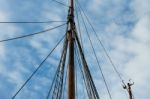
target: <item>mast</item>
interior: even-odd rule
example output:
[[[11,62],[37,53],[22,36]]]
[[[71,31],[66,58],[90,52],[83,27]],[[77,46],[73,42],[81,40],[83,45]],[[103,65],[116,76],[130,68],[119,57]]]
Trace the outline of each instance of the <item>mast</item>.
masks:
[[[133,83],[131,83],[129,79],[129,83],[127,83],[127,85],[124,84],[123,88],[126,89],[129,95],[129,99],[133,99],[133,96],[131,86],[135,84]],[[124,82],[123,81],[123,83],[124,83]]]
[[[74,0],[70,0],[70,4],[68,14],[68,34],[69,48],[69,57],[68,72],[68,99],[75,99],[75,79],[74,75],[75,77],[74,66],[74,23],[75,25],[74,20]]]

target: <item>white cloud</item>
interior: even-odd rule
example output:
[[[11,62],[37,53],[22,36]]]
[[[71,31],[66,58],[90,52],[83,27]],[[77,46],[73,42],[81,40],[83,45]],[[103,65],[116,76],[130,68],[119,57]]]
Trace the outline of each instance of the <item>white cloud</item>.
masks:
[[[149,84],[150,80],[149,71],[150,73],[150,66],[149,68],[150,63],[149,58],[150,60],[150,51],[149,53],[150,47],[149,45],[150,41],[150,20],[149,16],[146,16],[139,19],[139,20],[133,28],[133,30],[128,34],[131,36],[127,37],[126,37],[122,35],[116,35],[114,45],[115,43],[115,50],[111,53],[115,53],[115,56],[119,56],[114,58],[115,62],[119,61],[118,60],[122,59],[122,63],[119,64],[125,65],[124,66],[124,70],[121,70],[125,72],[123,73],[126,74],[129,80],[129,77],[131,77],[135,83],[135,86],[133,86],[134,91],[136,99],[140,99],[141,96],[144,99],[145,99],[150,96],[147,94],[150,90],[147,86]],[[145,88],[146,90],[143,92],[140,91],[141,88]],[[131,58],[127,58],[129,56],[130,54]],[[126,60],[126,58],[128,59],[128,61],[124,61]],[[119,55],[118,51],[121,52]],[[130,53],[129,54],[125,54],[128,53]]]
[[[140,18],[148,14],[150,14],[150,8],[149,3],[150,5],[150,0],[141,0],[143,1],[139,0],[133,0],[131,6],[132,6],[134,10],[136,15],[137,15],[138,18]]]
[[[150,49],[150,17],[149,13],[150,11],[149,4],[149,0],[142,0],[144,1],[137,0],[133,0],[131,6],[134,11],[133,15],[134,14],[137,16],[138,20],[135,25],[132,29],[132,31],[128,31],[128,28],[111,21],[107,26],[103,26],[106,33],[105,39],[106,43],[109,43],[112,48],[110,51],[110,55],[119,70],[128,76],[132,78],[135,83],[134,91],[135,93],[136,99],[147,99],[149,96],[150,88],[146,86],[149,84],[150,80],[149,74],[150,70],[149,68],[150,62],[149,63],[150,55],[149,51]],[[105,0],[94,0],[89,2],[87,7],[89,11],[89,9],[98,15],[96,18],[100,18],[97,20],[101,20],[102,16],[107,16],[102,18],[106,20],[110,18],[116,18],[117,20],[119,14],[123,6],[122,5],[124,2],[120,0],[111,1],[109,0],[103,1]],[[14,83],[20,86],[24,79],[23,77],[23,73],[29,73],[29,70],[21,66],[23,62],[19,63],[20,62],[14,62],[16,69],[11,70],[3,63],[2,56],[4,60],[5,59],[7,51],[6,47],[1,43],[0,50],[1,61],[0,66],[0,74],[1,74],[12,83]],[[54,31],[53,34],[42,35],[38,37],[32,38],[32,41],[30,41],[30,45],[35,49],[39,49],[38,53],[41,53],[37,56],[43,55],[44,58],[48,51],[49,52],[51,47],[57,42],[56,38],[61,37],[57,35],[59,35],[61,31]],[[110,68],[110,64],[107,63],[103,65],[104,72],[109,79],[109,86],[113,95],[113,98],[118,99],[124,96],[122,86],[120,89],[119,82],[116,83],[117,79],[116,75],[112,73],[112,68]],[[43,13],[40,14],[41,19],[62,20],[61,16],[63,11],[59,10],[55,7],[57,11],[55,12],[51,10],[48,4],[43,6]],[[1,39],[14,36],[15,35],[19,35],[15,33],[20,33],[23,31],[14,25],[4,25],[0,24],[0,31]],[[6,11],[7,6],[0,7],[3,10],[0,10],[0,20],[5,21],[9,21],[11,16],[8,11]],[[101,79],[97,79],[101,73],[95,73],[94,77],[97,77],[95,81],[98,86],[99,86],[98,91],[104,93],[102,97],[108,97],[107,93],[103,91],[102,86],[103,85]],[[26,53],[26,57],[31,56],[29,50],[31,49],[27,49],[28,51],[21,50]],[[101,54],[100,49],[96,48],[99,58],[101,58]],[[90,48],[90,44],[86,42],[86,49]],[[95,61],[91,60],[92,55],[89,59],[91,63],[96,64]],[[57,54],[61,50],[60,45],[56,51]],[[56,59],[51,58],[53,62],[52,64],[56,64]],[[35,85],[35,90],[40,90],[41,88]],[[128,32],[126,37],[124,34],[125,29]],[[44,28],[48,28],[48,24],[41,27]],[[96,28],[100,31],[98,23]],[[141,88],[146,89],[141,93]],[[0,1],[0,4],[4,4],[4,1]],[[97,45],[97,43],[94,39],[94,45]],[[38,96],[34,92],[32,96]],[[87,40],[86,36],[84,41],[88,41]],[[131,14],[131,13],[127,13],[127,16]],[[89,49],[88,52],[93,53]],[[26,89],[26,93],[30,93]],[[28,58],[28,61],[33,60]],[[92,35],[91,38],[95,39]],[[125,19],[131,17],[125,17]],[[18,53],[17,55],[14,57],[18,57]],[[91,68],[94,70],[96,68]],[[95,18],[94,16],[94,20],[96,20]],[[45,44],[43,47],[43,43]],[[38,63],[33,62],[36,64]],[[27,5],[30,6],[32,5]],[[125,21],[127,20],[122,20]]]
[[[145,16],[141,18],[140,19],[137,24],[136,23],[135,29],[134,29],[132,34],[135,39],[140,41],[138,42],[142,42],[143,44],[146,43],[146,44],[150,43],[150,32],[149,34],[150,28],[150,16]]]
[[[105,43],[107,43],[108,49],[111,57],[115,64],[116,64],[119,71],[122,72],[124,78],[127,80],[131,78],[136,83],[133,87],[134,94],[136,99],[140,99],[142,96],[142,99],[147,99],[149,96],[148,92],[150,92],[150,88],[146,86],[149,84],[150,80],[149,71],[150,73],[150,66],[149,68],[150,62],[149,63],[150,55],[150,51],[149,53],[150,47],[150,5],[149,7],[150,1],[148,0],[142,0],[144,1],[137,0],[133,0],[130,6],[130,2],[128,7],[132,7],[130,9],[134,11],[131,13],[126,13],[127,15],[131,14],[135,16],[130,19],[127,19],[131,17],[127,17],[123,20],[119,20],[125,22],[129,20],[133,21],[135,25],[133,26],[132,27],[130,32],[128,25],[127,27],[121,24],[115,24],[118,22],[110,22],[110,24],[106,26],[105,31],[106,32],[104,35],[105,40],[103,39]],[[123,90],[120,89],[120,85],[118,88],[118,82],[116,85],[117,78],[116,80],[116,75],[115,75],[111,72],[112,70],[109,65],[111,64],[107,64],[105,65],[104,66],[104,72],[106,69],[106,78],[109,78],[108,82],[111,82],[109,83],[114,85],[109,87],[113,88],[112,89],[113,98],[117,99],[122,97],[124,93],[121,93]],[[117,14],[119,10],[120,11],[121,7],[117,9],[116,8],[114,5],[110,10],[111,13],[99,12],[104,14],[106,15],[104,16],[109,16],[114,17],[117,19],[119,16]],[[96,12],[98,12],[97,10],[100,10],[100,6],[95,6],[93,4],[94,8],[90,7],[94,12],[95,7],[96,7]],[[141,92],[140,88],[145,88],[145,92]],[[113,8],[115,10],[111,12]],[[102,85],[98,85],[100,86],[100,90]],[[136,23],[135,20],[138,19]],[[128,34],[123,34],[126,32]],[[120,4],[121,2],[120,3],[116,3],[116,4]],[[109,4],[107,0],[108,6]],[[117,13],[113,13],[113,12],[117,12]],[[111,77],[109,77],[110,75],[111,73]],[[101,56],[101,54],[98,55]],[[96,44],[98,43],[93,43]]]

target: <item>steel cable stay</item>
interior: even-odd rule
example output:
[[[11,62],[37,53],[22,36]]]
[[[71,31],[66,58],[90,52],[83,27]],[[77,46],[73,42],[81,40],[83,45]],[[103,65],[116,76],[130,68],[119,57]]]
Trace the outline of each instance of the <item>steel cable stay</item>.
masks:
[[[62,99],[66,98],[67,96],[65,97],[65,87],[67,79],[68,77],[68,99],[76,99],[80,98],[79,94],[81,94],[77,91],[80,91],[78,87],[78,82],[82,82],[84,95],[84,99],[86,98],[85,96],[87,92],[87,98],[90,99],[101,99],[101,97],[100,97],[93,78],[88,64],[84,53],[84,49],[83,40],[81,32],[80,21],[80,17],[83,24],[86,34],[89,41],[99,70],[98,72],[100,72],[102,76],[102,79],[104,82],[109,98],[112,99],[112,96],[102,67],[101,68],[101,63],[98,58],[96,51],[94,47],[93,42],[90,36],[89,31],[87,27],[87,21],[90,25],[90,26],[94,32],[94,37],[95,35],[97,39],[104,52],[111,64],[113,68],[121,80],[123,81],[123,80],[120,73],[117,69],[117,68],[113,62],[106,49],[98,35],[95,30],[88,17],[80,5],[78,0],[76,0],[75,9],[79,9],[79,15],[77,10],[75,11],[76,15],[76,19],[78,26],[78,30],[77,30],[74,19],[74,0],[70,0],[70,6],[56,0],[50,0],[56,2],[64,6],[69,7],[68,16],[68,21],[63,24],[56,26],[52,28],[46,29],[39,32],[37,32],[21,36],[17,36],[17,37],[0,40],[0,44],[2,42],[10,41],[23,38],[29,37],[47,32],[58,28],[63,26],[67,24],[67,28],[66,33],[57,43],[54,47],[42,61],[38,66],[29,76],[12,97],[12,99],[15,99],[17,96],[23,89],[28,83],[42,67],[43,65],[48,59],[54,51],[60,44],[64,39],[62,50],[62,51],[58,65],[58,67],[56,67],[56,70],[54,76],[51,80],[52,80],[47,91],[48,92],[46,96],[45,95],[45,99]],[[21,21],[23,22],[0,22],[0,23],[7,24],[12,24],[19,23],[17,24],[26,23],[24,24],[31,23],[45,23],[58,22],[62,22],[64,21],[59,21],[31,22],[25,22]],[[68,57],[69,57],[68,62],[68,66],[66,66],[67,64],[66,65],[67,54],[69,54]],[[79,77],[78,76],[80,73],[82,80],[80,81]],[[84,19],[85,16],[86,22]],[[128,89],[127,87],[126,85],[126,89]]]
[[[10,38],[2,40],[0,40],[0,44],[2,42],[10,41],[23,38],[34,36],[40,34],[45,33],[49,31],[53,30],[60,27],[64,26],[66,23],[59,25],[55,27],[51,28],[38,32],[37,32],[30,34],[21,36],[13,37],[15,38]]]
[[[32,73],[29,77],[18,90],[13,96],[12,99],[15,99],[16,97],[19,93],[25,86],[32,78],[36,73],[43,65],[45,62],[50,56],[57,47],[59,45],[66,35],[66,33],[59,41],[56,45],[45,58],[39,65]]]
[[[82,57],[83,71],[86,81],[88,88],[88,93],[89,99],[91,99],[93,97],[95,99],[99,99],[99,96],[94,96],[97,95],[98,95],[96,90],[94,86],[95,86],[93,81],[89,70],[86,62]]]
[[[122,83],[124,81],[122,75],[121,76],[121,72],[118,71],[117,68],[117,67],[112,60],[112,59],[106,49],[104,45],[98,35],[94,28],[94,27],[86,14],[82,8],[78,0],[76,0],[79,6],[79,8],[83,13],[83,14],[85,17],[87,21],[90,25],[96,37],[96,39],[97,39],[105,54],[111,65],[118,76]],[[132,96],[134,99],[134,96],[132,92],[131,91],[132,95],[130,93],[129,95],[130,99],[131,99]],[[125,93],[125,95],[126,95],[126,94]]]
[[[47,95],[46,99],[50,99],[49,98],[51,94],[53,99],[53,95],[55,95],[51,93],[53,89],[53,93],[54,93],[54,92],[56,89],[57,82],[56,81],[58,80],[58,76],[60,72],[60,68],[65,66],[66,55],[67,53],[67,49],[68,43],[67,36],[66,34],[65,40],[63,46],[63,48],[61,58],[59,64],[59,65],[56,71],[52,82]],[[62,92],[59,98],[63,99],[62,98],[64,97],[64,93]],[[61,90],[64,90],[65,88],[64,84],[63,87],[61,85]],[[67,31],[66,29],[66,33],[67,35]],[[66,83],[66,79],[65,82],[63,83]],[[67,78],[62,78],[65,79]],[[68,26],[67,27],[68,29]],[[64,72],[64,69],[63,70]]]
[[[89,90],[89,88],[86,81],[83,69],[82,70],[82,66],[81,63],[82,65],[80,58],[79,57],[79,53],[77,48],[77,44],[75,43],[76,49],[75,50],[75,54],[77,57],[77,61],[78,59],[77,63],[79,67],[79,69],[81,73],[83,79],[83,83],[84,83],[87,94],[89,99],[90,99],[90,94],[88,88]],[[85,99],[85,98],[84,97],[84,99]]]
[[[68,42],[67,37],[64,42],[63,49],[60,61],[58,67],[58,68],[53,79],[52,83],[50,88],[46,99],[49,99],[50,95],[52,95],[52,99],[60,99],[62,96],[63,85],[64,75],[65,65],[67,50]],[[52,91],[53,89],[53,93]]]
[[[81,31],[79,19],[79,16],[77,10],[78,10],[77,7],[76,2],[75,4],[76,12],[75,10],[76,14],[77,18],[76,16],[78,26],[79,32],[78,30],[80,37],[80,39],[82,50],[84,50],[83,47],[83,43]],[[90,88],[87,89],[93,89],[93,88],[88,87]],[[90,94],[91,96],[91,92],[87,92]],[[89,83],[91,82],[86,82]],[[77,32],[76,31],[76,33],[77,33]],[[93,86],[92,85],[92,87],[93,87]],[[93,91],[94,90],[92,90],[92,91]],[[90,99],[90,96],[89,97]]]
[[[56,76],[58,75],[58,71],[60,67],[59,65],[54,75],[54,77],[52,81],[51,85],[48,92],[46,99],[49,99],[50,94],[54,84],[56,80]]]
[[[82,48],[83,51],[83,44],[81,32],[80,28],[79,17],[77,10],[76,12],[77,16],[77,20],[79,31],[80,38],[81,40],[80,39]],[[95,85],[94,87],[91,83],[92,87],[92,89],[91,87],[92,91],[94,91],[93,88],[94,90]],[[96,96],[96,93],[94,93],[95,94]],[[96,98],[95,96],[93,97]],[[77,8],[77,7],[76,6],[76,8]],[[91,81],[92,81],[92,80],[91,79]]]
[[[77,63],[78,59],[77,61],[76,50],[76,44],[74,48],[75,50],[74,49],[75,57],[75,94],[76,92],[75,97],[76,95],[75,99],[79,99],[78,94],[78,89],[79,91],[78,86],[78,72]]]
[[[96,60],[100,71],[105,85],[110,99],[112,99],[112,98],[108,85],[106,81],[106,79],[104,75],[103,71],[101,67],[97,56],[95,50],[91,39],[89,33],[84,19],[82,15],[81,10],[80,12],[81,18],[83,22],[84,28],[85,26],[86,33],[90,42],[90,44],[91,46]]]
[[[77,23],[79,36],[80,36],[81,47],[82,47],[84,53],[84,51],[83,40],[81,32],[80,22],[79,18],[78,11],[76,3],[75,4],[75,8],[76,10],[75,11]]]
[[[59,76],[58,74],[59,79],[58,80],[60,79],[59,83],[58,81],[59,87],[58,86],[59,89],[57,93],[57,97],[55,98],[53,97],[52,99],[60,99],[62,95],[63,82],[64,76],[64,72],[66,59],[67,52],[68,42],[67,37],[66,39],[66,43],[64,44],[64,48],[63,52],[64,54],[62,56],[62,63],[60,64],[61,66],[60,70],[61,69],[59,72]],[[54,89],[53,93],[54,95],[54,91],[55,91]]]
[[[34,24],[43,23],[56,23],[54,22],[58,23],[63,22],[68,22],[66,21],[0,21],[0,24],[23,24],[21,23],[26,24],[30,23],[28,24],[32,23]]]
[[[49,99],[51,92],[52,88],[53,90],[53,85],[55,84],[56,80],[60,67],[60,65],[59,65],[56,71],[52,82],[47,95],[46,99]]]
[[[89,69],[86,61],[83,53],[79,39],[77,35],[76,29],[75,31],[74,29],[75,33],[75,36],[78,47],[80,53],[81,61],[82,59],[83,68],[86,80],[86,81],[88,88],[88,95],[90,99],[93,97],[95,99],[100,99],[100,97],[99,96],[96,88],[93,80]]]
[[[61,99],[65,99],[65,86],[67,81],[68,75],[68,67],[67,65],[65,77],[64,80],[65,78],[64,84],[63,88],[64,86],[63,90],[63,93]]]
[[[110,56],[105,47],[98,35],[94,28],[94,27],[91,22],[89,18],[85,12],[82,8],[81,5],[80,5],[78,0],[77,0],[79,7],[79,8],[83,13],[83,14],[85,17],[87,21],[90,25],[97,39],[105,54],[111,65],[118,76],[122,83],[124,81],[122,75],[120,74],[122,73],[117,70],[117,67],[112,60],[111,56]],[[132,94],[129,94],[130,99],[131,99],[132,96],[134,99],[134,97],[133,93],[131,91]],[[126,93],[125,94],[126,96]]]
[[[69,8],[70,7],[66,4],[57,0],[50,0],[57,3],[65,7]],[[74,8],[74,10],[75,10],[75,9]]]
[[[67,82],[68,72],[69,66],[70,65],[66,66],[66,71],[64,79],[65,79],[63,87],[63,90],[61,91],[63,91],[61,95],[61,99],[64,99],[65,97],[65,86]],[[64,52],[66,52],[65,59],[67,56],[67,52],[68,48],[67,50],[68,44],[69,43],[68,40],[67,35],[66,36],[66,44],[65,42],[66,46],[66,49],[65,47],[66,51]],[[67,28],[68,30],[68,24],[67,26],[66,31],[66,35],[68,32]]]
[[[121,75],[121,74],[117,69],[117,67],[112,60],[112,59],[106,49],[104,45],[98,35],[94,28],[94,27],[90,21],[88,17],[84,11],[81,7],[80,3],[79,5],[79,9],[82,10],[83,13],[87,21],[90,25],[92,29],[93,30],[96,37],[99,43],[104,51],[104,52],[106,56],[110,62],[114,70],[118,76],[121,81],[123,82],[124,81]],[[128,93],[129,93],[129,98],[132,99],[133,98],[134,99],[135,98],[133,93],[131,89],[131,87],[130,85],[127,86],[130,87],[129,89],[130,89]],[[78,4],[80,2],[77,0]],[[106,87],[108,88],[107,85]],[[130,83],[126,83],[128,84]],[[89,37],[90,39],[90,36]],[[94,47],[93,46],[93,48],[94,48]],[[96,55],[96,54],[95,53],[95,55]],[[97,59],[98,59],[98,58],[97,57]],[[130,80],[129,79],[129,81],[130,81]],[[111,95],[111,94],[110,93],[110,95]],[[112,98],[112,97],[111,96],[111,98]]]
[[[81,67],[82,75],[83,76],[84,82],[86,86],[86,91],[87,91],[88,97],[90,99],[92,95],[91,91],[89,89],[92,89],[90,88],[89,83],[86,77],[87,77],[84,68]],[[79,55],[80,55],[83,67],[84,67],[83,61],[84,62],[82,59],[84,59],[82,57],[85,57],[80,55],[81,53],[78,55],[79,58]],[[78,51],[79,48],[79,52],[81,52],[82,49],[80,48],[81,46],[79,46],[77,48],[78,48],[77,51]],[[76,40],[76,43],[75,44],[76,44],[76,46],[78,45],[79,41],[77,42],[77,40]],[[81,64],[80,65],[81,66]],[[77,39],[77,38],[76,38]],[[81,62],[80,62],[81,63]]]
[[[54,87],[53,94],[52,95],[52,99],[60,99],[60,98],[62,94],[63,82],[63,80],[64,76],[63,78],[64,74],[64,67],[62,67],[60,66],[59,70],[56,77],[56,81]]]
[[[87,15],[81,6],[78,0],[76,0],[77,4],[78,2],[79,8],[83,13],[87,21],[90,25],[96,37],[104,52],[110,62],[118,76],[121,81],[123,81],[123,78],[121,77],[121,73],[118,71],[116,67],[117,67],[112,60],[104,45],[98,35],[94,28],[94,27],[89,19]]]
[[[65,86],[67,82],[68,73],[67,69],[68,71],[68,66],[66,66],[66,70],[64,74],[64,80],[62,88],[61,95],[60,99],[65,99],[65,95],[64,97],[65,93]]]
[[[66,4],[64,4],[64,3],[57,0],[50,0],[57,3],[65,7],[69,8],[70,7]]]
[[[84,86],[85,84],[85,88],[83,88],[81,89],[83,89],[84,95],[84,99],[86,99],[85,96],[85,89],[86,89],[88,95],[88,93],[88,87],[86,83],[86,82],[82,68],[81,61],[81,59],[79,57],[79,53],[77,48],[77,44],[75,42],[76,50],[75,48],[75,53],[77,60],[77,65],[79,68],[79,70],[82,76],[81,79],[82,77],[82,86],[83,84],[82,88]],[[90,98],[89,94],[88,96],[89,98],[90,99]]]
[[[82,60],[83,62],[84,70],[86,77],[89,88],[87,89],[90,89],[89,95],[90,94],[89,96],[92,96],[93,94],[94,99],[98,99],[97,98],[99,99],[99,96],[96,90],[97,90],[95,87],[93,80],[91,76],[91,74],[89,70],[88,66],[85,59],[81,58],[84,60]],[[83,53],[83,50],[82,51]]]

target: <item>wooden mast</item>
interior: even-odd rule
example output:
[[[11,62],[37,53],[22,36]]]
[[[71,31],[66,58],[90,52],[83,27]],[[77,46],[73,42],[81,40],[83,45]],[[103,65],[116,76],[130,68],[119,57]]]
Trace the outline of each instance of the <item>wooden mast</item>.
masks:
[[[75,99],[75,79],[74,75],[75,77],[74,66],[74,0],[70,0],[70,4],[68,14],[68,34],[69,48],[69,57],[68,72],[68,99]]]

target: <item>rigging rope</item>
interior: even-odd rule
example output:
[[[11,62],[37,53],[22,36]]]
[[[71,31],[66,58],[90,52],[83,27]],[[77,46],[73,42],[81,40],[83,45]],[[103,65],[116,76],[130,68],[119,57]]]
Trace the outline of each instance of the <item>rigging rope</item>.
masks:
[[[88,89],[85,78],[84,79],[84,74],[82,68],[81,61],[79,57],[79,53],[77,49],[77,44],[75,42],[76,49],[75,50],[75,54],[77,57],[78,62],[77,60],[77,62],[81,73],[83,80],[84,85],[85,83],[85,88],[88,94],[88,90]],[[85,95],[84,94],[84,99],[85,99]],[[88,95],[89,99],[90,99],[89,95]]]
[[[63,6],[68,7],[70,7],[68,5],[56,0],[51,0]]]
[[[78,59],[77,61],[77,56],[75,56],[75,88],[76,98],[74,99],[78,99],[78,79],[77,75],[78,77],[77,73],[78,75],[78,69],[77,71],[78,67],[77,69],[77,63]],[[74,48],[75,48],[76,51],[76,44]],[[76,52],[75,53],[76,55]]]
[[[109,91],[108,86],[106,81],[101,67],[100,66],[97,55],[96,54],[95,50],[93,46],[92,41],[90,38],[90,36],[87,29],[85,22],[83,22],[85,26],[88,36],[89,39],[91,43],[93,51],[95,55],[97,61],[99,65],[100,70],[101,72],[105,83],[109,94],[110,95],[110,99],[112,99],[111,95]],[[16,96],[24,87],[32,77],[37,72],[41,66],[40,65],[42,65],[47,59],[59,44],[61,41],[56,46],[49,54],[45,59],[39,66],[33,73],[29,78],[19,90],[13,97],[12,99],[14,99]],[[66,24],[67,23],[60,25],[56,27],[49,29],[43,31],[28,35],[17,37],[4,40],[1,40],[0,42],[10,41],[11,40],[23,38],[30,36],[32,36],[37,34],[41,34],[41,33],[49,31],[62,26]],[[110,57],[101,41],[98,37],[98,36],[96,33],[96,31],[95,33],[97,38],[98,38],[98,39],[100,43],[103,48],[104,51],[109,59],[115,70],[118,74],[120,78],[121,79],[122,79],[120,74],[117,70],[116,67],[112,61],[111,57]],[[1,23],[49,23],[50,21],[46,22],[0,22]],[[91,80],[88,82],[92,85],[90,85],[93,90],[94,86],[91,84],[93,83],[91,78],[90,77],[87,79]],[[80,34],[82,48],[83,48],[82,41],[81,30],[79,30]],[[90,75],[89,72],[89,71],[86,70],[87,72],[88,77]],[[64,87],[60,85],[60,81],[61,82],[60,80],[58,83],[60,87]],[[61,93],[61,92],[62,88],[57,91]],[[52,1],[55,1],[61,4],[62,3],[55,0]],[[90,24],[92,26],[93,30],[94,32],[95,30],[94,31],[94,27]],[[82,14],[81,14],[83,21],[84,21]],[[77,20],[78,21],[79,21],[78,17]],[[61,79],[62,81],[63,83],[63,79]],[[64,6],[66,6],[65,3]],[[80,9],[82,10],[81,7]],[[84,11],[83,13],[85,14]],[[59,94],[58,92],[57,94]],[[87,16],[86,17],[87,19]],[[78,24],[79,26],[79,23]]]
[[[63,49],[61,57],[58,68],[53,79],[52,83],[50,88],[46,99],[49,99],[52,88],[54,87],[53,92],[52,98],[53,98],[56,99],[54,98],[58,99],[56,98],[60,99],[62,96],[62,90],[63,86],[62,83],[63,85],[64,73],[65,63],[67,51],[68,41],[66,36],[66,38],[64,42]]]
[[[99,43],[102,47],[104,51],[104,52],[108,58],[116,73],[121,81],[123,81],[123,77],[122,79],[121,75],[117,69],[116,66],[112,60],[104,45],[98,35],[94,28],[94,27],[90,21],[87,15],[83,9],[82,8],[78,0],[76,0],[79,6],[79,7],[82,11],[87,20],[91,27],[94,32],[94,34],[95,34],[97,39],[99,42]]]
[[[79,29],[78,33],[79,31],[80,38],[81,40],[80,39],[81,43],[81,46],[83,50],[84,53],[83,39],[82,38],[80,23],[79,20],[79,16],[77,10],[75,10],[75,14],[77,15],[76,20],[77,18],[77,24]],[[77,9],[77,6],[75,2],[75,9]]]
[[[48,94],[46,98],[47,99],[49,98],[50,94],[51,91],[54,83],[56,79],[57,74],[59,69],[59,65],[55,73],[53,80],[51,84],[51,86],[48,92]]]
[[[100,70],[102,77],[106,87],[107,91],[109,95],[109,98],[112,99],[112,98],[108,85],[106,81],[106,79],[104,75],[103,71],[101,67],[97,56],[93,45],[92,42],[92,41],[89,34],[85,21],[82,15],[81,10],[80,13],[84,26],[86,30],[87,35],[91,45],[93,52],[95,57]]]
[[[68,43],[67,37],[66,35],[66,40],[64,44],[64,49],[63,47],[64,50],[63,51],[61,64],[59,65],[61,65],[60,69],[62,70],[59,71],[60,75],[60,81],[58,82],[59,86],[58,88],[59,88],[56,99],[60,99],[62,95],[63,85],[64,87],[63,83],[64,79],[64,73],[66,60],[67,51]]]
[[[66,21],[44,21],[36,22],[30,21],[26,22],[24,21],[16,22],[13,21],[9,22],[0,22],[0,24],[4,23],[2,24],[8,24],[19,23],[17,24],[26,23],[24,24],[31,23],[47,23],[60,22],[68,22]]]
[[[68,67],[67,65],[66,72],[64,85],[63,92],[61,99],[65,99],[65,86],[67,81],[68,75]]]
[[[93,98],[92,97],[92,96],[96,99],[100,99],[100,97],[99,96],[96,88],[93,80],[88,66],[84,56],[80,42],[78,37],[76,29],[75,31],[74,29],[76,41],[77,42],[80,54],[83,66],[83,68],[85,75],[86,81],[88,88],[88,93],[89,99]]]
[[[3,42],[14,40],[28,37],[40,34],[50,31],[65,25],[66,23],[59,25],[55,27],[48,29],[38,32],[35,33],[22,36],[20,36],[16,37],[3,40],[0,40],[0,43]]]
[[[31,79],[35,74],[43,65],[44,63],[49,57],[57,47],[64,38],[66,35],[67,34],[65,34],[56,45],[51,51],[40,64],[36,69],[25,82],[14,95],[12,98],[12,99],[16,99],[15,98],[19,93]]]

